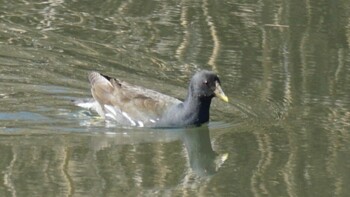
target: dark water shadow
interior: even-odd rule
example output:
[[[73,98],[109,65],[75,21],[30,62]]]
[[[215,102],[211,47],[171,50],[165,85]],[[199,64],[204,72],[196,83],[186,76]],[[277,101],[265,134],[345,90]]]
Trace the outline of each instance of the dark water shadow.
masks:
[[[201,127],[190,129],[185,130],[183,134],[183,138],[182,140],[186,148],[188,156],[191,169],[197,174],[201,176],[207,175],[211,175],[215,174],[223,163],[227,158],[227,154],[220,155],[213,150],[210,137],[209,129],[206,125]]]
[[[119,128],[117,132],[112,131],[100,133],[101,132],[90,132],[90,135],[95,135],[94,140],[94,146],[96,151],[117,145],[129,145],[165,143],[167,144],[176,141],[181,141],[185,149],[187,161],[191,170],[198,176],[207,176],[215,174],[226,160],[228,156],[228,153],[220,154],[216,153],[213,148],[210,136],[210,131],[208,125],[204,125],[200,127],[169,129],[158,129],[136,128],[131,129],[129,128]]]

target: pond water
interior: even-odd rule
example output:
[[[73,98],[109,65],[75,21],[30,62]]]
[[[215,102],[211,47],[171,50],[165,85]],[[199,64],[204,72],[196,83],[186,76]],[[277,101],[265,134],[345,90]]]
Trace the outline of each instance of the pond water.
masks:
[[[127,0],[105,1],[69,1],[61,0],[33,1],[16,0],[0,2],[0,196],[253,196],[349,196],[350,190],[350,128],[350,2],[321,0],[301,1],[210,1],[206,0],[198,1],[139,1]],[[227,103],[214,99],[211,109],[211,122],[199,128],[177,129],[170,130],[124,127],[103,121],[96,114],[72,105],[72,100],[91,97],[87,76],[90,71],[96,71],[179,98],[185,97],[189,79],[197,71],[203,69],[214,70],[220,76],[222,87],[231,102]]]

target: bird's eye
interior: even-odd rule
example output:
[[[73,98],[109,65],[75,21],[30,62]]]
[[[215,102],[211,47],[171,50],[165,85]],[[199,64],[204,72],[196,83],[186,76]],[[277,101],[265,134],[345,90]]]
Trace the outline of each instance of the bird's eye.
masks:
[[[208,85],[208,81],[206,80],[202,82],[204,83],[202,84]]]

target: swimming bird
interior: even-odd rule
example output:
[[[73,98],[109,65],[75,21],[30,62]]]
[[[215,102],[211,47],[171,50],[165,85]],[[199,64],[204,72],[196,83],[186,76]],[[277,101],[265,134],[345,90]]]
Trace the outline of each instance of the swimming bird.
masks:
[[[209,121],[210,106],[213,97],[217,97],[228,103],[228,98],[224,93],[221,87],[220,81],[217,75],[211,71],[203,70],[194,74],[189,84],[187,96],[183,102],[175,98],[156,91],[145,88],[140,86],[132,85],[124,81],[101,74],[97,72],[91,72],[88,77],[91,85],[91,91],[93,98],[92,102],[76,102],[77,105],[86,108],[92,109],[97,112],[100,116],[108,120],[116,121],[118,124],[123,125],[143,127],[178,127],[199,126]]]

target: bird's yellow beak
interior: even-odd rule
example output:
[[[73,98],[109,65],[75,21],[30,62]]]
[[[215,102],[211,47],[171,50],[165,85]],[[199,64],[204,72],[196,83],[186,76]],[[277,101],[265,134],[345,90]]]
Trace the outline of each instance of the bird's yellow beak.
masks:
[[[216,97],[220,98],[221,99],[226,102],[230,101],[228,99],[228,98],[223,91],[218,81],[214,82],[216,83],[216,87],[214,92]]]

